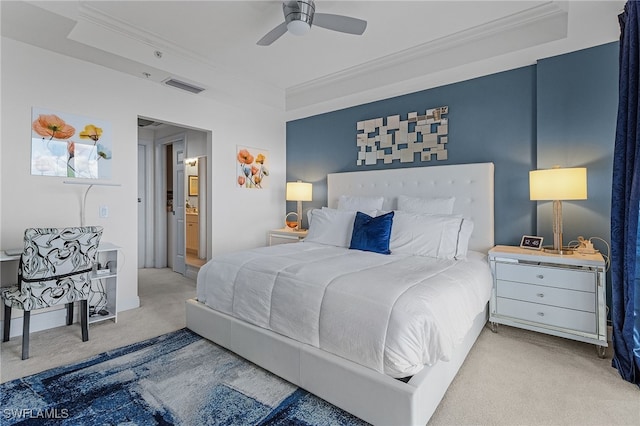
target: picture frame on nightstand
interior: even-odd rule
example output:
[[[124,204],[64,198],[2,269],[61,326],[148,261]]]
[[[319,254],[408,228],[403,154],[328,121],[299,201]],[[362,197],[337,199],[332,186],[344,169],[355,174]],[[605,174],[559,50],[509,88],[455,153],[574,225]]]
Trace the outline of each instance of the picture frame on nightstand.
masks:
[[[542,248],[543,237],[523,235],[522,239],[521,240],[520,247],[522,248],[534,250],[541,250]]]

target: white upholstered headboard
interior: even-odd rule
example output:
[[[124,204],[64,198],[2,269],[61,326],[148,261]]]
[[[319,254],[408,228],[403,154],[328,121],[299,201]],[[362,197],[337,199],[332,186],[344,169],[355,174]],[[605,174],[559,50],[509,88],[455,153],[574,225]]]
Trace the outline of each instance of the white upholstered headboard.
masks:
[[[383,210],[396,210],[396,200],[398,195],[417,197],[455,197],[454,214],[460,214],[474,221],[474,229],[469,245],[470,249],[486,253],[494,244],[494,163],[476,163],[472,164],[432,166],[328,174],[328,207],[336,209],[340,195],[384,196],[385,200]]]

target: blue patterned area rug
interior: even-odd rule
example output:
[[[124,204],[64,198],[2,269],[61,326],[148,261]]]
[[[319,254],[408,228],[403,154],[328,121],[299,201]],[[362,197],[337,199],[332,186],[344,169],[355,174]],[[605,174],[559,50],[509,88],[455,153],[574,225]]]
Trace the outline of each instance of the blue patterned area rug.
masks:
[[[83,362],[53,369],[27,377],[0,384],[0,424],[5,425],[36,423],[41,424],[101,425],[366,425],[363,421],[258,367],[186,329],[175,332],[98,355]]]

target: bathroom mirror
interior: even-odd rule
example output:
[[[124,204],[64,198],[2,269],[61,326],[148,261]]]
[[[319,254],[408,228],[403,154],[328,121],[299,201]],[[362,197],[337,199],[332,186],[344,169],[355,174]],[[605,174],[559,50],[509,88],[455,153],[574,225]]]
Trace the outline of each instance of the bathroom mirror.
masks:
[[[188,178],[188,195],[191,196],[198,196],[198,176],[196,175],[189,175]]]

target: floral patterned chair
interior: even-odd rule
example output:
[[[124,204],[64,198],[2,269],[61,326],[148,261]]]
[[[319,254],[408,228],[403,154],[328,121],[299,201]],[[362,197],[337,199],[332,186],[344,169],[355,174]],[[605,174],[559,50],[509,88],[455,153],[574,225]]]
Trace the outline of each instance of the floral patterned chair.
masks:
[[[91,277],[103,228],[98,226],[54,228],[27,228],[24,234],[24,249],[19,261],[17,285],[2,291],[1,296],[5,304],[4,319],[3,342],[9,341],[11,314],[12,308],[24,310],[23,323],[22,360],[29,359],[29,339],[30,311],[65,304],[67,309],[67,326],[73,322],[73,303],[79,300],[81,309],[80,316],[83,342],[88,340],[88,301],[91,285]]]

